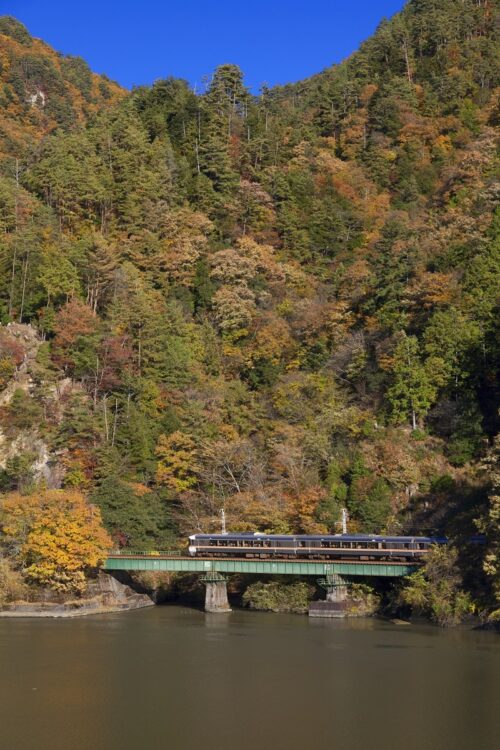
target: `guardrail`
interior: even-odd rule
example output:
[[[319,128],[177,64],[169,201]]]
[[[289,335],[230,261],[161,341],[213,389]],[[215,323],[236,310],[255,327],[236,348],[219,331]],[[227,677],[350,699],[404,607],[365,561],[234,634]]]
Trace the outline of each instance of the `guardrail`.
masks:
[[[108,557],[133,557],[137,556],[152,557],[172,557],[176,558],[185,556],[187,551],[177,550],[152,550],[148,551],[128,549],[121,549],[119,550],[113,550],[108,553]]]

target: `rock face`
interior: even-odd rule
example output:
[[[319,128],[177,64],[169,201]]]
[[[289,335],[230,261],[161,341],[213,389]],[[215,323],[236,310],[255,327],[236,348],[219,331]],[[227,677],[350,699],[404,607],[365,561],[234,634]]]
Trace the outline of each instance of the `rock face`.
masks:
[[[10,404],[16,391],[23,391],[26,395],[30,395],[34,384],[31,374],[41,342],[33,326],[17,323],[10,323],[1,329],[2,337],[0,344],[0,357],[5,349],[15,351],[16,367],[10,380],[0,393],[0,407],[5,407]],[[13,438],[7,436],[0,426],[0,469],[5,468],[8,461],[23,453],[29,453],[34,457],[33,466],[34,475],[48,480],[50,476],[49,463],[49,453],[46,444],[32,431],[22,431]]]
[[[36,390],[41,386],[36,381],[36,364],[38,352],[42,342],[35,329],[30,325],[13,322],[4,327],[0,326],[0,361],[6,357],[15,363],[15,368],[8,382],[0,390],[0,410],[8,408],[17,391],[21,391],[29,397],[41,404],[40,394]],[[0,469],[5,469],[8,463],[18,456],[27,454],[32,458],[31,471],[35,479],[42,479],[48,488],[60,488],[65,470],[59,456],[55,455],[35,427],[14,432],[0,420]],[[67,377],[50,384],[43,384],[45,393],[43,399],[44,407],[48,407],[55,420],[62,419],[63,403],[78,386]]]
[[[131,610],[155,605],[148,595],[136,592],[130,587],[121,583],[111,576],[101,571],[95,579],[89,581],[85,597],[62,602],[48,600],[41,602],[13,602],[4,606],[0,611],[0,617],[69,617]]]
[[[35,330],[31,325],[16,323],[10,323],[2,329],[4,342],[11,342],[15,346],[18,357],[22,359],[17,366],[11,380],[8,384],[0,393],[0,406],[4,406],[10,403],[14,394],[17,389],[22,389],[25,393],[29,393],[33,385],[33,381],[30,374],[30,370],[35,362],[40,344],[42,343]]]

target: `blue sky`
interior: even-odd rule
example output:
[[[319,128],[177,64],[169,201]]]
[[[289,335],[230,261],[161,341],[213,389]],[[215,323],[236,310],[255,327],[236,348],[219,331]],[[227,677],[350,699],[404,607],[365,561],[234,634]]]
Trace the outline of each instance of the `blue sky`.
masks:
[[[307,77],[344,58],[357,48],[360,42],[371,34],[383,17],[389,17],[403,7],[404,0],[248,0],[244,2],[233,0],[145,0],[141,3],[136,0],[0,0],[0,14],[13,15],[25,24],[33,36],[41,37],[59,51],[83,57],[96,72],[104,73],[128,88],[171,75],[184,78],[201,88],[203,77],[210,74],[217,65],[228,62],[236,63],[244,70],[247,84],[256,92],[264,81],[269,85],[291,82]]]

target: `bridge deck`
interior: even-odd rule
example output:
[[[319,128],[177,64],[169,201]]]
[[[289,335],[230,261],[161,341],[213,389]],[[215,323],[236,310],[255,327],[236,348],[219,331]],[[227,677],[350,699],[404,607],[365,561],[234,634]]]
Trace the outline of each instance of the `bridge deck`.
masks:
[[[204,573],[208,572],[277,575],[304,576],[321,576],[331,574],[354,576],[400,577],[409,575],[417,569],[417,565],[392,562],[358,562],[354,561],[344,562],[329,562],[306,560],[262,560],[242,558],[205,558],[157,555],[115,554],[108,557],[104,566],[106,570],[144,570],[151,571]]]

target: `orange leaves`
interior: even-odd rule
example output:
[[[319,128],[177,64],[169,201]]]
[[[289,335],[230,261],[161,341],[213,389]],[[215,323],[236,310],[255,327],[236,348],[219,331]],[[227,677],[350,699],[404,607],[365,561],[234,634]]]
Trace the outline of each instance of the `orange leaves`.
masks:
[[[71,347],[80,336],[86,336],[96,331],[98,321],[91,308],[78,299],[74,298],[67,302],[59,311],[56,316],[56,322],[54,328],[56,336],[55,347],[59,349],[65,349]]]
[[[410,292],[416,305],[420,308],[430,309],[436,306],[442,306],[451,304],[458,293],[458,285],[456,277],[454,273],[422,272],[416,281]]]
[[[111,546],[111,540],[101,524],[100,509],[88,504],[82,493],[72,490],[40,490],[28,496],[12,493],[6,496],[1,509],[1,528],[7,539],[15,540],[19,547],[19,557],[29,581],[63,591],[82,591],[85,581],[84,576],[86,569],[100,566]]]
[[[342,300],[338,300],[328,304],[325,308],[323,315],[324,325],[329,338],[333,345],[337,345],[345,339],[348,332],[355,322],[355,317],[348,304]]]
[[[346,267],[342,269],[342,273],[341,296],[345,299],[350,299],[355,303],[365,296],[373,283],[373,273],[368,262],[365,258],[360,257]]]
[[[290,523],[294,533],[317,534],[326,533],[327,529],[323,524],[317,522],[314,517],[319,505],[326,497],[326,492],[321,486],[310,486],[293,495],[284,495],[288,506],[288,515]]]

